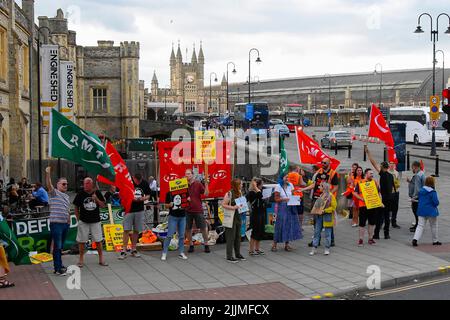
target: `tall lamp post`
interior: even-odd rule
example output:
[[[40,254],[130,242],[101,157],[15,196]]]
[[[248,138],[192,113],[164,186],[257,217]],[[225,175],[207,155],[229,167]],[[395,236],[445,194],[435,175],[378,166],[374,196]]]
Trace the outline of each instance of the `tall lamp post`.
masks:
[[[165,108],[164,113],[164,121],[167,121],[167,88],[168,90],[167,85],[164,89],[164,110]]]
[[[215,75],[215,79],[213,80],[216,82],[218,81],[217,76],[218,75],[214,72],[211,72],[210,75],[210,87],[209,85],[210,93],[209,106],[209,110],[212,110],[212,77],[213,73]]]
[[[436,53],[438,53],[438,52],[442,54],[442,90],[446,89],[445,88],[445,55],[443,50],[436,50]],[[442,99],[442,104],[444,104],[444,99]],[[434,62],[437,63],[437,60]]]
[[[325,74],[325,77],[328,78],[328,114],[328,131],[331,131],[331,78],[330,74]],[[326,79],[323,80],[326,81]]]
[[[236,74],[236,68],[234,63],[232,62],[228,62],[227,65],[227,70],[226,68],[227,73],[226,78],[227,83],[225,84],[227,85],[226,90],[226,96],[227,110],[228,114],[230,114],[229,99],[229,72],[228,68],[231,63],[233,66],[232,74]]]
[[[436,53],[440,52],[442,55],[442,92],[445,88],[445,55],[443,50],[437,50]],[[441,100],[442,106],[444,106],[444,98],[443,96]],[[449,139],[449,150],[450,148],[450,137]],[[434,62],[437,63],[437,61]]]
[[[254,62],[259,63],[261,63],[260,54],[258,49],[254,48],[253,48],[249,50],[249,67],[248,84],[248,102],[250,105],[251,101],[251,53],[252,51],[256,51],[258,55],[256,61]]]
[[[437,29],[433,30],[433,17],[428,13],[422,13],[418,18],[418,25],[414,33],[424,33],[424,32],[420,24],[420,20],[422,16],[427,15],[430,19],[430,32],[431,40],[433,44],[433,70],[432,77],[433,81],[432,86],[433,96],[436,94],[435,89],[435,70],[436,52],[435,45],[439,38],[439,18],[442,16],[446,16],[449,21],[449,25],[444,34],[450,34],[450,16],[446,13],[442,13],[437,16],[436,21],[436,28]],[[436,156],[436,147],[435,132],[435,128],[433,125],[432,130],[432,138],[431,151],[430,156]]]
[[[379,99],[379,103],[378,105],[381,109],[382,95],[382,88],[383,74],[383,70],[382,65],[381,63],[377,63],[375,66],[374,74],[376,75],[378,71],[377,70],[378,65],[380,68],[380,82]]]

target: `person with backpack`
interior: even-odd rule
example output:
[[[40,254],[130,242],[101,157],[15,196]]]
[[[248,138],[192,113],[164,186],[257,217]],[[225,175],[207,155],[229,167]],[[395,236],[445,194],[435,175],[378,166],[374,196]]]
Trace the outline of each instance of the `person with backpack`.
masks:
[[[321,162],[322,168],[318,169],[312,178],[313,184],[307,187],[300,189],[301,193],[309,190],[313,190],[312,195],[312,199],[313,201],[312,206],[314,206],[314,202],[321,196],[323,190],[319,187],[323,182],[327,182],[330,186],[330,190],[333,195],[337,198],[337,193],[339,181],[337,172],[331,168],[331,160],[328,158],[324,158]],[[331,231],[331,247],[335,247],[334,234],[334,227]],[[312,240],[308,245],[310,247],[314,246]],[[319,240],[319,246],[320,244],[320,238]]]
[[[432,233],[432,237],[433,245],[442,245],[438,240],[438,225],[437,218],[439,215],[438,205],[439,207],[439,201],[437,193],[435,189],[435,181],[434,177],[430,176],[425,179],[425,184],[420,190],[418,194],[418,207],[417,211],[418,219],[418,224],[412,241],[412,245],[416,246],[422,235],[426,222],[430,222],[431,229]]]
[[[263,183],[261,179],[257,178],[253,178],[250,185],[248,195],[247,193],[246,198],[249,204],[250,214],[250,229],[252,230],[251,235],[249,250],[249,255],[252,256],[265,255],[264,251],[260,250],[260,241],[264,239],[266,220],[266,204],[262,194]]]

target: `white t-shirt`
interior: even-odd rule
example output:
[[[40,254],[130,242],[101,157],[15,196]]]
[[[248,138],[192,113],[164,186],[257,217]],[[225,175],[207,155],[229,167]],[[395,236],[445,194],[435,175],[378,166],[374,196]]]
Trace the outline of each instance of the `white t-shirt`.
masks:
[[[278,184],[275,188],[274,192],[278,192],[279,193],[281,198],[288,198],[291,194],[292,196],[292,192],[294,189],[293,185],[290,183],[288,183],[287,187],[284,189]]]
[[[157,184],[156,180],[153,180],[149,185],[151,191],[157,191]]]

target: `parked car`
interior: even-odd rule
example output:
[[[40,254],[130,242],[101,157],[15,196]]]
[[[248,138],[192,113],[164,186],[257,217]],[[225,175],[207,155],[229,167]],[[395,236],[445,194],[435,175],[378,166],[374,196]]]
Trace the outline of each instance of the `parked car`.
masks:
[[[352,147],[352,141],[351,134],[347,131],[329,131],[321,140],[321,147],[323,148],[327,148],[331,149],[336,147],[336,143],[338,148],[343,147],[351,149]]]
[[[270,119],[269,121],[269,125],[272,126],[281,124],[281,125],[285,123],[280,119]]]
[[[271,127],[275,137],[278,133],[279,136],[289,137],[290,135],[290,131],[288,127],[286,125],[282,124],[277,124]]]

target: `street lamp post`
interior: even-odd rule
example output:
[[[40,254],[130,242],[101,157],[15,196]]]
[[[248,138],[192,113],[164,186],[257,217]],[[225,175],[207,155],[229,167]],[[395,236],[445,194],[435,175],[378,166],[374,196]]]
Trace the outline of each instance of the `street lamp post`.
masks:
[[[442,92],[445,88],[445,55],[443,50],[437,50],[436,53],[439,52],[442,54]],[[443,107],[444,105],[444,97],[442,97],[442,101],[441,102]],[[448,146],[450,150],[450,137],[449,139],[449,144]],[[437,62],[436,60],[435,63]]]
[[[251,101],[251,53],[252,51],[256,51],[258,55],[258,56],[255,62],[257,63],[261,63],[262,62],[260,58],[260,54],[258,49],[254,48],[253,48],[249,50],[249,68],[248,85],[248,102],[250,105]]]
[[[439,36],[439,18],[443,15],[447,17],[449,21],[449,25],[444,34],[450,34],[450,17],[448,14],[444,13],[439,14],[436,19],[436,28],[437,29],[433,30],[433,17],[428,13],[422,13],[418,18],[418,25],[414,33],[424,33],[424,32],[420,24],[420,20],[422,16],[427,15],[430,19],[430,26],[431,26],[430,30],[431,40],[433,44],[433,70],[432,77],[433,81],[432,86],[433,96],[436,94],[435,89],[435,70],[436,52],[435,45],[438,40]],[[431,151],[430,156],[436,156],[436,147],[435,132],[435,128],[433,125],[432,130],[432,138]]]
[[[331,77],[329,74],[325,74],[325,78],[326,76],[328,79],[328,98],[328,131],[331,131]],[[326,79],[323,80],[326,81]]]
[[[380,66],[380,83],[379,100],[379,108],[381,108],[382,96],[382,88],[383,72],[382,65],[381,63],[377,63],[375,66],[375,70],[374,73],[376,76],[377,72],[377,67]]]
[[[168,87],[164,88],[164,109],[165,107],[164,116],[164,121],[167,121],[167,88]]]
[[[446,89],[445,88],[445,55],[443,50],[436,50],[436,53],[438,53],[438,52],[442,54],[442,90]],[[442,104],[444,104],[444,99],[442,99]],[[437,63],[437,61],[434,62]]]
[[[211,72],[210,75],[210,88],[209,86],[210,91],[209,108],[209,110],[212,110],[212,77],[213,73],[215,76],[215,80],[213,81],[217,82],[218,81],[217,76],[218,75],[214,72]]]
[[[227,110],[228,114],[230,114],[229,101],[229,74],[228,67],[231,63],[233,65],[233,69],[232,73],[235,74],[236,74],[236,68],[234,63],[232,62],[228,62],[227,65],[227,70],[226,68],[227,73],[226,78],[227,83],[226,84],[226,96]]]

